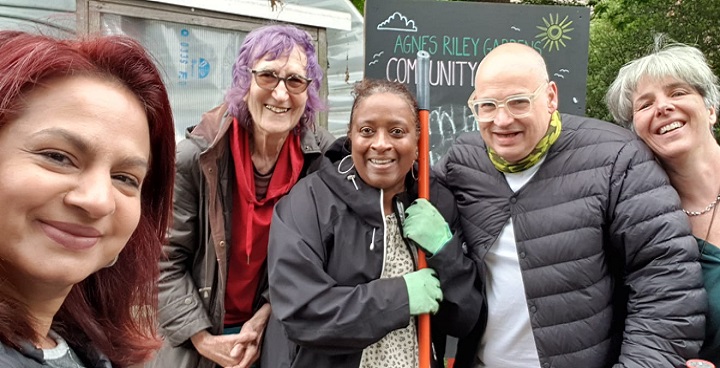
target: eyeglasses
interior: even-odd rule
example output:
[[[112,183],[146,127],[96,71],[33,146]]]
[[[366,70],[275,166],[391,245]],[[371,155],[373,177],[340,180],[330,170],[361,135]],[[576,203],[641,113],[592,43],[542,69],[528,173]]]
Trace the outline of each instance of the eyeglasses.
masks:
[[[270,91],[274,90],[278,85],[280,81],[283,81],[288,92],[294,94],[299,94],[304,92],[313,79],[309,79],[296,74],[292,74],[285,77],[279,77],[274,71],[268,70],[255,70],[251,69],[250,71],[254,74],[257,85],[261,88]]]
[[[477,122],[482,123],[493,121],[497,114],[500,108],[505,107],[511,116],[519,118],[529,115],[532,109],[532,101],[534,101],[548,84],[547,82],[543,82],[532,94],[526,95],[516,95],[510,96],[501,101],[493,99],[489,99],[473,100],[474,92],[470,96],[468,100],[468,104]]]

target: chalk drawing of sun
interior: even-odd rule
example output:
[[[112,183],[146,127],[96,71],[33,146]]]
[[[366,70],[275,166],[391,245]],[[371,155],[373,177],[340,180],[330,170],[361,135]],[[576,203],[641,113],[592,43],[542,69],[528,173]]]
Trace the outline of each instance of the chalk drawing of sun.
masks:
[[[559,21],[560,14],[556,14],[553,19],[553,14],[549,14],[549,22],[544,16],[542,19],[545,26],[537,26],[535,27],[543,31],[534,37],[537,38],[541,38],[541,42],[545,42],[542,47],[545,49],[549,46],[548,51],[552,51],[554,47],[558,52],[560,45],[567,48],[567,46],[563,40],[571,40],[572,38],[567,35],[570,32],[575,28],[568,28],[574,21],[568,21],[569,16],[565,16],[563,20]]]

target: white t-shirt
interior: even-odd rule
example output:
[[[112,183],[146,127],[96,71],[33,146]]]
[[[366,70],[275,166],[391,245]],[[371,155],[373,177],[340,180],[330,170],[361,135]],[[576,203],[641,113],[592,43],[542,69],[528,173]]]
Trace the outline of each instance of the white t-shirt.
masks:
[[[515,239],[512,219],[509,219],[498,238],[489,251],[484,260],[486,271],[486,295],[488,307],[488,320],[484,334],[479,345],[475,366],[479,368],[540,368],[540,363],[530,323],[530,319]],[[536,173],[544,160],[544,158],[537,164],[524,172],[505,174],[506,181],[512,190],[517,193]]]
[[[51,329],[48,336],[55,340],[56,344],[54,348],[42,350],[44,359],[49,367],[58,368],[85,368],[85,366],[79,358],[69,346],[65,340]]]

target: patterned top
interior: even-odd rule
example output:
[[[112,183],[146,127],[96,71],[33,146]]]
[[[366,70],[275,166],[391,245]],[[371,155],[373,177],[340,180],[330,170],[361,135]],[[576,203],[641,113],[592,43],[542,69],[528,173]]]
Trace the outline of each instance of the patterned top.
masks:
[[[408,326],[392,331],[380,340],[363,350],[360,368],[418,368],[418,348],[415,319],[411,316]],[[398,277],[414,271],[413,257],[403,240],[397,221],[394,215],[385,216],[387,233],[387,243],[385,267],[380,278]]]

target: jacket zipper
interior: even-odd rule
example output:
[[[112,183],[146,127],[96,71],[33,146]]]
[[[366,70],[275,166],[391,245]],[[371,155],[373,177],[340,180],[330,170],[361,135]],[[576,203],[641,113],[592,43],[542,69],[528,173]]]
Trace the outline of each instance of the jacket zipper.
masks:
[[[385,269],[387,257],[387,234],[388,234],[386,221],[384,211],[383,201],[384,195],[384,191],[382,188],[380,191],[380,199],[379,204],[380,206],[381,216],[383,224],[383,259],[381,271],[379,277],[382,277]]]

